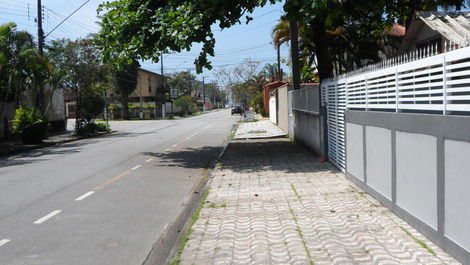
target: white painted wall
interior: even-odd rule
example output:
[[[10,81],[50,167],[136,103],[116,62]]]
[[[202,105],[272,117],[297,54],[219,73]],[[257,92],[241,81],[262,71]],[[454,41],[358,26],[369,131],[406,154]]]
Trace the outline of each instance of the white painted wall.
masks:
[[[388,129],[370,126],[366,126],[366,154],[367,166],[366,170],[367,180],[367,184],[375,190],[390,200],[392,199],[392,154],[391,135],[391,131]]]
[[[436,145],[437,141],[435,137],[422,134],[418,134],[396,131],[396,163],[397,185],[397,205],[404,209],[425,223],[437,230],[437,149]]]
[[[445,187],[445,235],[459,245],[470,252],[470,143],[450,140],[445,140],[445,174],[446,178]]]
[[[346,147],[347,167],[347,171],[360,180],[364,182],[364,161],[363,156],[364,152],[363,147],[363,126],[350,123],[346,123]]]
[[[277,111],[276,102],[276,98],[275,96],[271,96],[269,102],[269,109],[270,121],[274,123],[275,124],[277,124]]]

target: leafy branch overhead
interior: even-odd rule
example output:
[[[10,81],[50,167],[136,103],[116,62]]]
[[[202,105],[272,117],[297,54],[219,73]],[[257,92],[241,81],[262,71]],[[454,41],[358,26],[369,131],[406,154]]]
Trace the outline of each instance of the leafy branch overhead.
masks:
[[[124,0],[103,3],[99,9],[102,19],[102,30],[99,35],[105,60],[124,65],[135,60],[149,60],[158,61],[161,53],[189,51],[194,43],[202,43],[202,49],[195,61],[197,71],[201,72],[203,68],[212,69],[209,57],[216,56],[214,49],[216,41],[213,32],[217,25],[222,30],[241,23],[242,18],[247,17],[247,23],[251,20],[249,16],[256,8],[281,1],[274,0]],[[305,30],[305,40],[313,44],[307,48],[310,54],[315,54],[320,79],[332,77],[335,60],[340,63],[345,58],[334,58],[339,55],[354,52],[353,64],[360,64],[365,60],[378,60],[377,48],[370,44],[396,21],[408,26],[416,10],[435,10],[439,6],[451,6],[460,9],[466,0],[355,0],[284,0],[284,19],[292,19],[301,23]],[[339,46],[332,44],[341,40],[344,45]],[[344,69],[352,65],[343,65],[335,68]],[[344,40],[345,35],[349,40]]]
[[[194,43],[202,43],[203,47],[195,62],[197,71],[201,72],[203,68],[212,68],[207,56],[214,56],[215,39],[210,26],[217,24],[222,29],[241,23],[241,18],[245,15],[252,12],[256,7],[265,5],[268,0],[240,0],[236,1],[218,0],[208,0],[186,1],[168,0],[164,1],[158,0],[119,0],[102,4],[98,10],[102,15],[102,30],[99,36],[103,45],[103,53],[105,60],[109,61],[117,54],[118,59],[114,62],[121,65],[129,63],[134,59],[158,61],[161,53],[189,51]],[[268,1],[274,4],[274,0]]]

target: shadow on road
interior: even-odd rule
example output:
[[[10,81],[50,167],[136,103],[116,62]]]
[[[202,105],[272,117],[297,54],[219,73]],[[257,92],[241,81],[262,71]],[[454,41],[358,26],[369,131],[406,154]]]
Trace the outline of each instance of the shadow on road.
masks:
[[[144,155],[159,158],[158,166],[174,167],[195,168],[207,168],[217,157],[222,150],[222,147],[218,147],[204,146],[206,147],[194,148],[189,148],[181,150],[175,151],[164,152],[160,153],[148,152],[143,153]]]
[[[66,154],[77,153],[81,151],[85,145],[94,143],[96,141],[86,141],[88,142],[74,143],[69,143],[37,149],[36,150],[28,151],[14,155],[0,158],[0,168],[4,167],[22,165],[34,163],[50,160],[44,156],[51,155],[62,155]]]

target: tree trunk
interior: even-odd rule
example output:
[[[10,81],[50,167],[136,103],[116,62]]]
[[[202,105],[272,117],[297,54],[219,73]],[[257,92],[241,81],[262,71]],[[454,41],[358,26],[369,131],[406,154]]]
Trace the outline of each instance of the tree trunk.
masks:
[[[333,67],[332,58],[329,49],[328,37],[326,33],[326,30],[324,25],[324,21],[319,21],[313,24],[313,41],[315,45],[316,52],[318,63],[318,69],[320,81],[328,78],[333,77]]]
[[[326,79],[333,77],[333,64],[332,59],[329,48],[328,35],[327,37],[325,26],[325,21],[321,19],[317,19],[320,21],[316,21],[312,23],[313,35],[313,42],[315,45],[316,54],[318,63],[318,69],[320,81],[321,82]],[[318,89],[318,96],[320,100],[320,107],[321,127],[319,133],[321,138],[322,146],[321,154],[324,158],[328,158],[328,147],[327,116],[326,105],[321,101],[322,93],[321,89]]]
[[[126,96],[122,96],[121,103],[122,104],[123,116],[122,118],[125,120],[129,120],[129,112],[128,101],[128,97]]]
[[[279,43],[277,46],[277,81],[282,81],[281,67],[280,52],[280,48],[281,44]]]
[[[82,120],[80,109],[80,97],[79,93],[78,88],[75,88],[74,95],[75,93],[75,120],[76,118],[75,126],[75,130],[76,134],[79,134],[81,127],[81,118]]]
[[[6,105],[8,102],[10,92],[12,84],[12,77],[10,73],[7,85],[7,89],[5,94],[5,98],[3,104],[0,105],[0,118],[2,118],[3,117],[6,106]]]
[[[299,57],[298,36],[298,25],[296,20],[291,19],[289,22],[291,31],[290,33],[291,35],[291,51],[292,67],[293,85],[293,89],[295,90],[300,89],[300,72]]]

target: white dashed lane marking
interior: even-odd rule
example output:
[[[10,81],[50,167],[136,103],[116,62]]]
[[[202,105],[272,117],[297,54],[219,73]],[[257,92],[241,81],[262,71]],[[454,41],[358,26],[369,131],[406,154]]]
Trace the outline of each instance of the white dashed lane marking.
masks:
[[[61,212],[61,210],[54,210],[54,211],[41,218],[34,222],[34,224],[41,224],[48,220],[49,219],[53,217]]]
[[[130,170],[135,170],[141,167],[141,165],[138,165],[134,167]]]
[[[145,162],[147,163],[152,161],[153,159],[151,157],[149,160],[148,158]]]
[[[11,241],[8,239],[3,239],[1,240],[0,241],[0,247],[1,247]]]
[[[81,196],[75,199],[76,201],[80,201],[86,198],[94,193],[94,191],[89,191],[91,192],[88,192]]]

